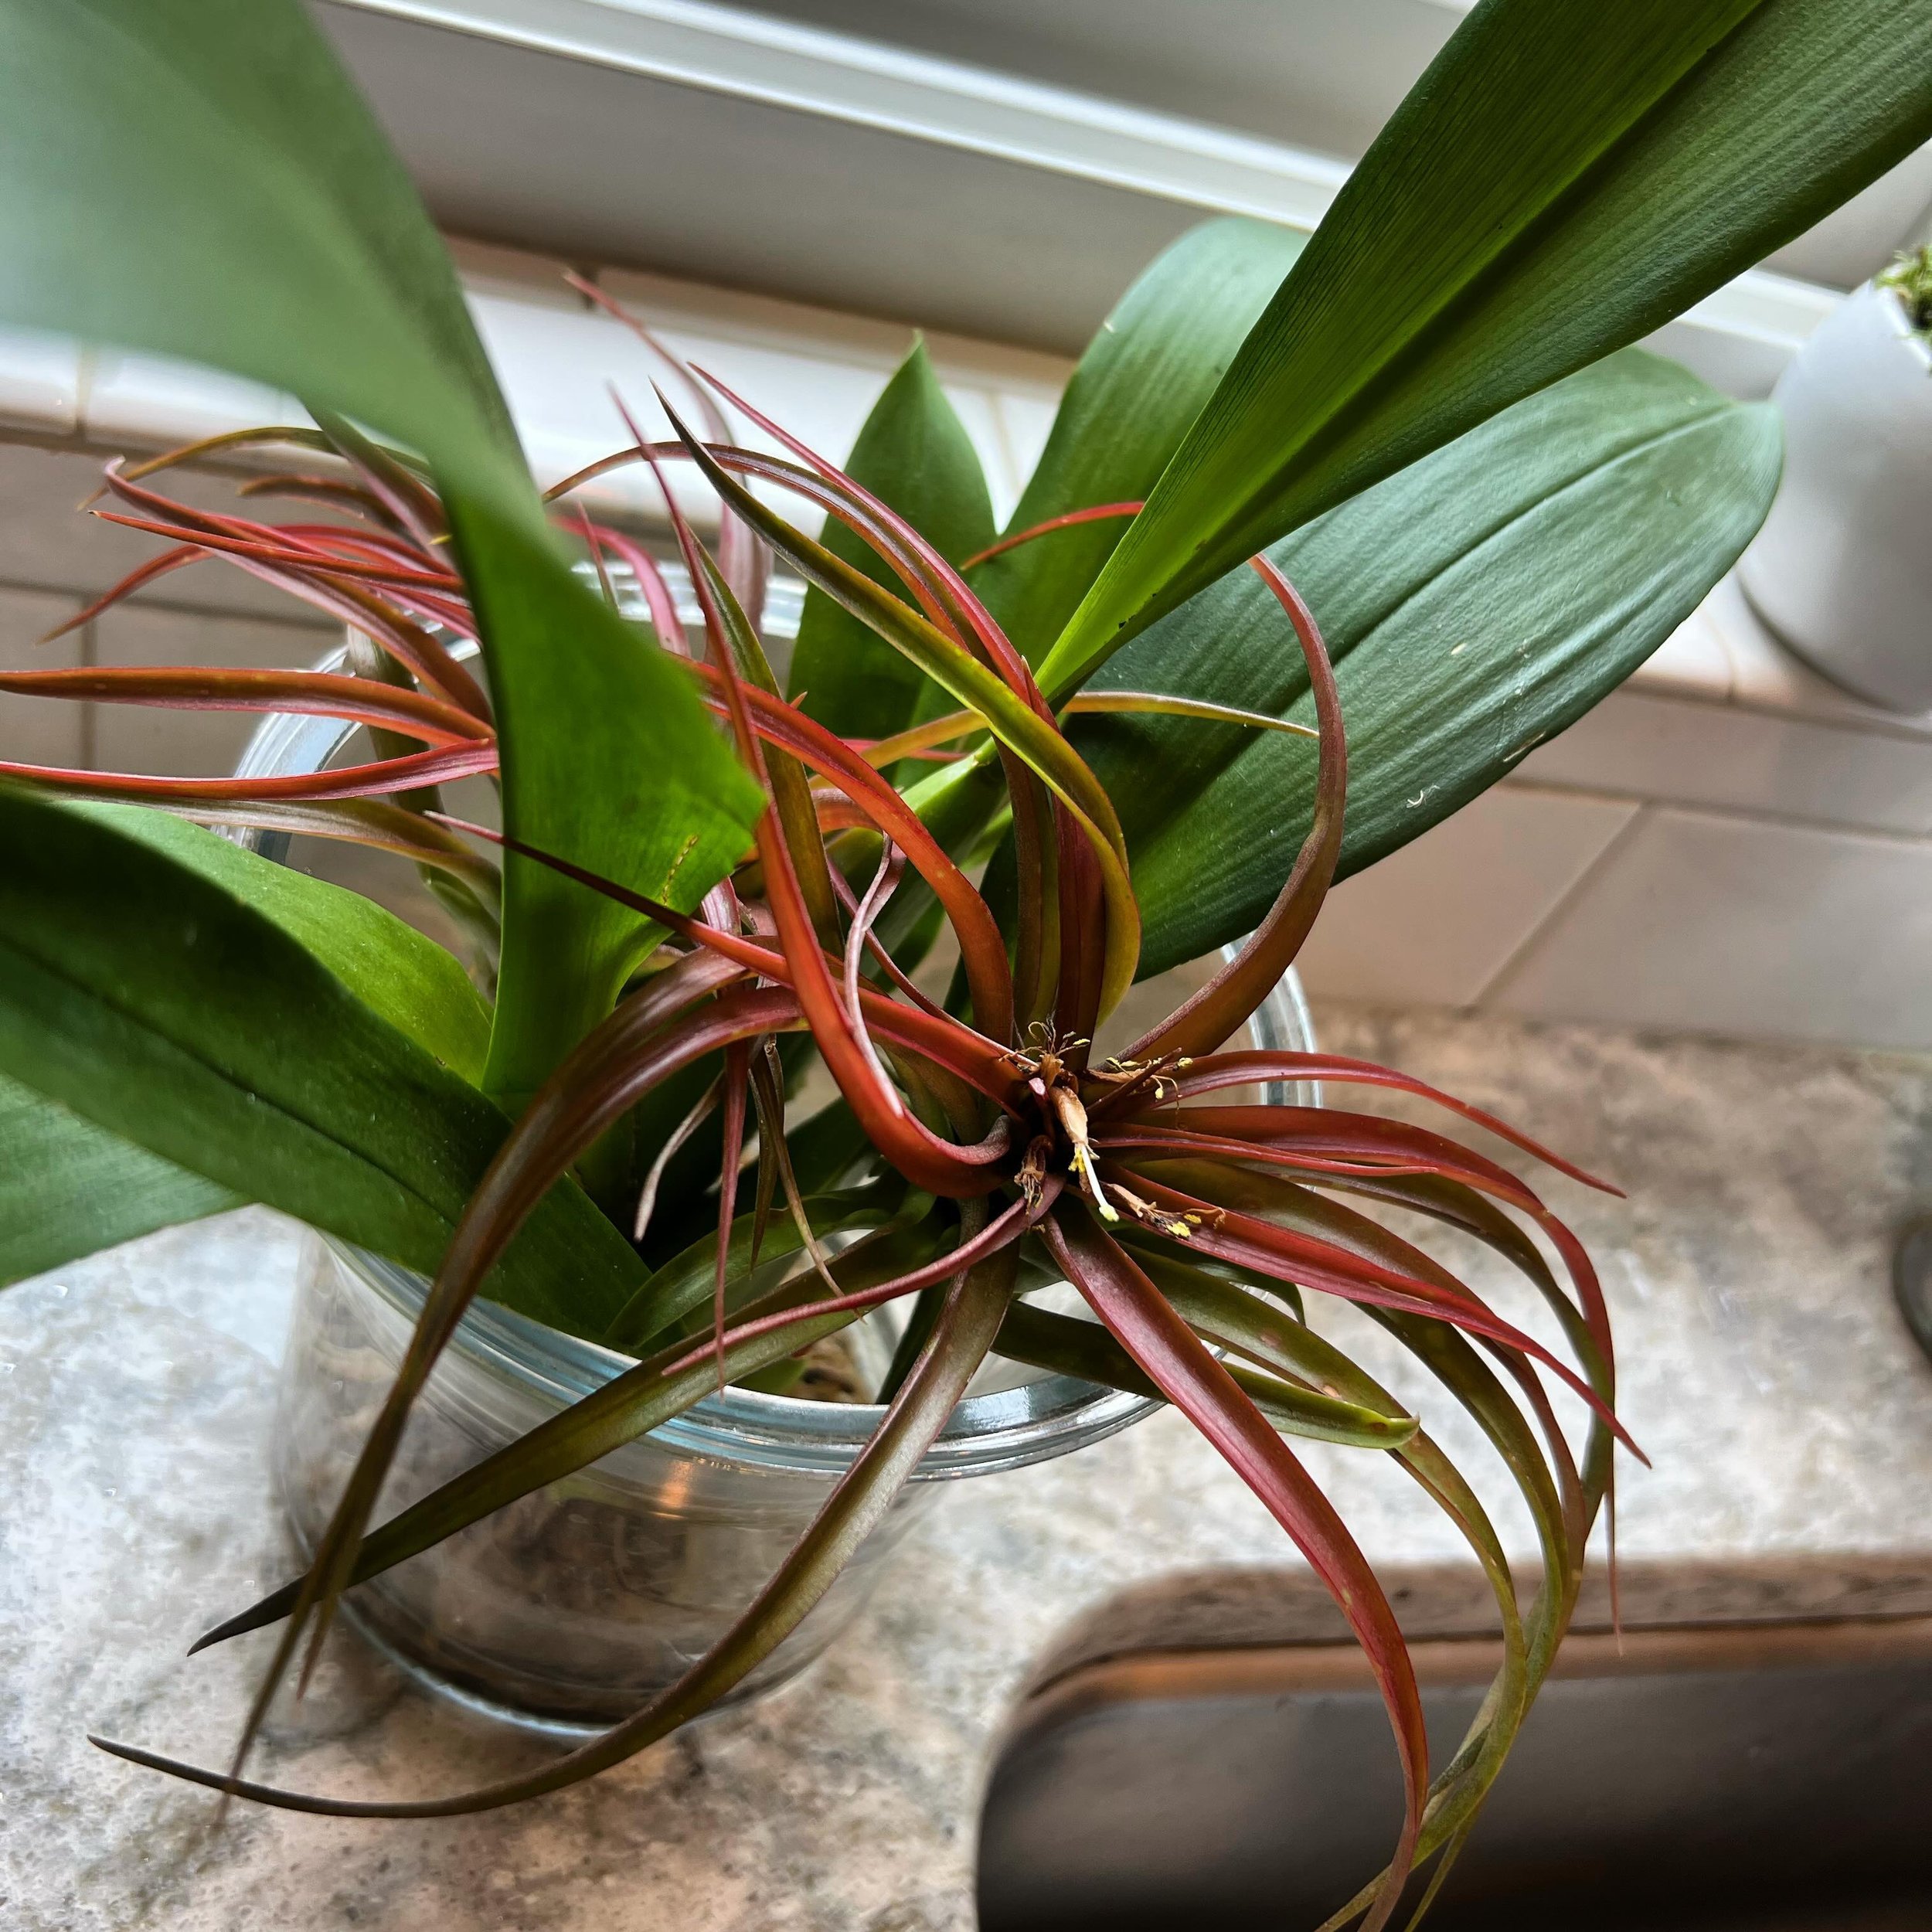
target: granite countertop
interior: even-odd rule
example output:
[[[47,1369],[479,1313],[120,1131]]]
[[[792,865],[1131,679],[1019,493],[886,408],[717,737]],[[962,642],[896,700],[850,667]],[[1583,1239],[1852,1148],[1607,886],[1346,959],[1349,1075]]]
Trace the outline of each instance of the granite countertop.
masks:
[[[155,1236],[0,1294],[0,1921],[19,1932],[420,1924],[446,1932],[627,1932],[675,1923],[689,1932],[917,1932],[968,1928],[975,1821],[990,1740],[1032,1667],[1115,1592],[1170,1572],[1297,1563],[1253,1502],[1171,1413],[1058,1464],[947,1487],[857,1624],[801,1680],[758,1705],[719,1716],[594,1783],[529,1807],[451,1823],[343,1823],[240,1808],[216,1829],[209,1797],[94,1753],[88,1728],[214,1760],[230,1740],[261,1639],[185,1660],[191,1637],[282,1570],[264,1451],[294,1274],[296,1230],[254,1210]],[[1625,1418],[1656,1466],[1623,1465],[1620,1538],[1650,1575],[1811,1555],[1854,1578],[1874,1560],[1932,1553],[1932,1378],[1890,1300],[1889,1243],[1900,1220],[1932,1202],[1932,1061],[1335,1009],[1317,1013],[1324,1046],[1388,1061],[1497,1111],[1630,1190],[1617,1202],[1556,1180],[1547,1191],[1597,1255],[1619,1330]],[[265,1766],[306,1788],[413,1794],[460,1788],[501,1773],[534,1749],[421,1699],[345,1638],[308,1702],[277,1715]],[[1312,1448],[1308,1458],[1374,1559],[1393,1566],[1454,1560],[1454,1534],[1383,1458]],[[1481,1461],[1439,1398],[1404,1379],[1451,1447]],[[1385,1368],[1376,1336],[1342,1315],[1319,1323]]]

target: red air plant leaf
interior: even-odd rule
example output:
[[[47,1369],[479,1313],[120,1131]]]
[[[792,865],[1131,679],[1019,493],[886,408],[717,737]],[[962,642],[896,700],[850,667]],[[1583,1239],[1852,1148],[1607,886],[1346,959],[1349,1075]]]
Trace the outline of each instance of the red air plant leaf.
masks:
[[[188,709],[319,714],[383,727],[440,747],[491,743],[490,728],[471,715],[428,694],[352,677],[324,673],[173,667],[149,670],[131,668],[84,668],[0,672],[0,692]]]
[[[318,773],[252,778],[181,778],[46,767],[0,761],[0,776],[55,788],[139,801],[190,801],[242,805],[266,801],[340,800],[375,798],[415,791],[450,781],[495,772],[498,764],[495,745],[491,743],[395,757]]]
[[[1388,1709],[1407,1799],[1390,1866],[1345,1910],[1383,1925],[1417,1863],[1454,1852],[1563,1635],[1621,1430],[1604,1296],[1578,1240],[1514,1169],[1439,1132],[1347,1107],[1222,1103],[1225,1090],[1287,1080],[1389,1090],[1427,1102],[1576,1181],[1603,1185],[1490,1116],[1392,1070],[1337,1056],[1230,1046],[1294,958],[1335,872],[1348,777],[1341,703],[1315,613],[1271,563],[1255,560],[1308,672],[1315,715],[1313,822],[1270,913],[1233,964],[1114,1060],[1093,1059],[1094,1023],[1132,976],[1140,921],[1114,806],[1064,735],[1064,716],[1110,708],[1293,733],[1292,721],[1144,692],[1043,696],[1030,668],[956,569],[905,518],[713,379],[682,367],[707,432],[621,450],[551,493],[608,597],[628,570],[650,617],[638,644],[681,658],[770,801],[739,868],[689,914],[528,843],[443,815],[424,788],[495,764],[488,701],[449,646],[474,631],[434,491],[410,463],[344,425],[274,434],[308,454],[243,492],[325,503],[345,522],[272,524],[185,508],[141,481],[172,459],[108,474],[128,522],[171,540],[94,607],[200,560],[241,569],[351,624],[383,655],[385,677],[196,669],[13,672],[0,690],[106,702],[321,713],[369,729],[393,754],[306,777],[176,779],[0,766],[0,774],[217,816],[251,813],[485,869],[473,841],[516,852],[645,915],[666,935],[648,968],[518,1121],[457,1229],[403,1369],[309,1571],[210,1636],[286,1620],[276,1669],[318,1639],[343,1590],[675,1413],[730,1377],[754,1373],[876,1309],[908,1310],[880,1433],[796,1553],[726,1638],[637,1719],[538,1774],[450,1798],[345,1801],[277,1791],[119,1745],[121,1753],[270,1804],[355,1815],[441,1816],[554,1789],[641,1749],[730,1688],[811,1606],[939,1427],[988,1347],[1165,1396],[1210,1441],[1329,1586],[1366,1651]],[[641,1158],[621,1211],[641,1243],[655,1243],[668,1206],[693,1245],[662,1264],[612,1332],[641,1359],[608,1387],[372,1532],[369,1519],[415,1394],[493,1263],[535,1206],[618,1122],[674,1077],[691,1082]],[[1396,1454],[1469,1541],[1497,1594],[1507,1655],[1492,1699],[1434,1781],[1406,1650],[1368,1563],[1284,1438],[1298,1431]],[[767,543],[920,667],[964,708],[872,744],[839,738],[778,695],[759,624]],[[1525,1613],[1482,1502],[1398,1401],[1299,1318],[1304,1294],[1366,1308],[1468,1410],[1504,1458],[1543,1538],[1544,1590]],[[657,556],[641,539],[566,502],[578,486],[627,463],[693,462],[724,500],[726,556],[716,560],[665,496],[703,626],[687,638]],[[1454,1227],[1509,1264],[1556,1315],[1574,1366],[1366,1211],[1380,1206]],[[1005,927],[973,882],[986,828],[936,831],[930,787],[981,775],[1006,785],[1019,890]],[[899,577],[900,596],[855,572],[773,512],[750,486],[797,495],[855,532]],[[841,1097],[803,1128],[789,1119],[778,1039],[809,1043]],[[694,1240],[688,1205],[662,1199],[673,1157],[704,1132],[719,1188]],[[962,996],[943,1002],[918,974],[923,950],[942,927],[957,944]],[[1100,1326],[1019,1304],[1021,1282],[1071,1281]],[[971,560],[1139,507],[1111,502],[1056,516]],[[733,447],[713,393],[782,446],[779,456]],[[1541,1375],[1579,1396],[1585,1441],[1573,1449]],[[759,1175],[748,1210],[738,1185],[756,1109]],[[838,1129],[816,1173],[800,1150],[827,1123]],[[886,775],[939,759],[909,791]]]
[[[1427,1789],[1429,1754],[1420,1699],[1404,1641],[1387,1600],[1357,1546],[1306,1472],[1229,1373],[1121,1247],[1109,1239],[1083,1207],[1047,1222],[1049,1247],[1072,1282],[1147,1374],[1216,1447],[1294,1541],[1340,1604],[1369,1661],[1391,1716],[1403,1774],[1406,1816],[1387,1883],[1368,1921],[1370,1928],[1383,1925],[1394,1909],[1413,1862]]]
[[[1099,521],[1123,519],[1138,515],[1145,505],[1138,500],[1094,505],[1068,512],[998,539],[965,560],[961,568],[968,570],[1014,549],[1058,531]]]

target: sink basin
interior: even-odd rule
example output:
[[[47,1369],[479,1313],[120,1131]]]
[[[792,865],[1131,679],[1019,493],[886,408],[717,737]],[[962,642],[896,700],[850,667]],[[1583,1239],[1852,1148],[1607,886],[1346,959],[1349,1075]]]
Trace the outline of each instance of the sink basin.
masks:
[[[1932,1925],[1932,1565],[1845,1562],[1629,1571],[1621,1641],[1593,1598],[1529,1720],[1430,1920],[1436,1932],[1553,1928],[1578,1932],[1926,1932]],[[1334,1639],[1304,1579],[1236,1573],[1172,1583],[1116,1602],[1074,1635],[1038,1673],[999,1747],[982,1812],[978,1883],[981,1932],[1153,1932],[1153,1928],[1313,1928],[1376,1870],[1395,1839],[1400,1787],[1385,1716],[1356,1651]],[[1454,1572],[1417,1572],[1391,1591],[1414,1645],[1435,1759],[1446,1760],[1477,1707],[1500,1650],[1480,1628],[1479,1582]]]

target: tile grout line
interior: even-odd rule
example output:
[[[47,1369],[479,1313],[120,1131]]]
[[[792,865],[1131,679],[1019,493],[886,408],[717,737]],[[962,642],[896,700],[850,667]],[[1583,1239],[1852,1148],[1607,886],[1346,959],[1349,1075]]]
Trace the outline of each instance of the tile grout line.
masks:
[[[1641,808],[1725,825],[1760,827],[1829,838],[1864,840],[1881,845],[1920,849],[1932,847],[1932,822],[1917,830],[1874,825],[1858,820],[1822,818],[1765,806],[1716,803],[1679,796],[1611,791],[1598,785],[1568,785],[1544,777],[1532,782],[1507,779],[1500,782],[1512,791],[1541,796],[1635,805]]]
[[[1650,702],[1716,710],[1852,736],[1881,737],[1893,742],[1923,745],[1932,741],[1932,714],[1890,713],[1876,710],[1825,709],[1808,703],[1781,703],[1760,693],[1740,693],[1733,682],[1722,694],[1686,681],[1645,679],[1641,668],[1610,696],[1628,696]]]
[[[303,618],[275,616],[246,607],[155,597],[143,590],[114,607],[137,614],[155,613],[196,618],[209,623],[247,623],[280,631],[336,634],[341,627],[327,621],[311,622]],[[63,600],[77,604],[89,601],[100,594],[97,589],[77,590],[70,583],[52,583],[26,578],[0,578],[0,596],[14,593],[31,597]]]
[[[1634,837],[1638,828],[1650,819],[1656,808],[1648,801],[1635,801],[1635,808],[1627,821],[1616,830],[1569,886],[1563,889],[1500,964],[1488,977],[1461,1011],[1488,1011],[1488,1002],[1500,992],[1546,936],[1580,898],[1617,852]]]

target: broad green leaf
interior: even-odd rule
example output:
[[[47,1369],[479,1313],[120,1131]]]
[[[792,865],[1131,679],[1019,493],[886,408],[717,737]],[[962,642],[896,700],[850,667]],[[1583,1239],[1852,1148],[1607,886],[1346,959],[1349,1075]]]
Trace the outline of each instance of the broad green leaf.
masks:
[[[480,498],[451,505],[464,567],[483,629],[501,732],[505,828],[529,843],[687,912],[748,849],[764,794],[730,752],[682,670],[640,628],[620,620],[563,568],[545,532]],[[536,862],[509,853],[496,1019],[485,1087],[515,1111],[586,1032],[610,1012],[626,979],[660,931],[625,908]]]
[[[264,1202],[422,1270],[434,1270],[468,1197],[509,1128],[501,1111],[363,1002],[281,927],[220,883],[103,819],[11,786],[0,790],[0,1072],[117,1136],[236,1195]],[[628,1244],[571,1182],[553,1188],[486,1285],[492,1298],[556,1326],[596,1335],[635,1290],[644,1270]]]
[[[1626,0],[1615,6],[1549,7],[1544,0],[1485,0],[1457,32],[1355,170],[1050,657],[1049,694],[1069,689],[1134,631],[1291,530],[1536,390],[1648,332],[1821,216],[1932,135],[1932,9],[1913,0]]]
[[[951,563],[957,563],[992,542],[995,530],[987,487],[976,452],[934,372],[923,342],[918,342],[874,404],[843,468],[855,481],[910,521]],[[787,687],[811,716],[842,736],[877,738],[901,729],[913,719],[925,680],[908,662],[825,594],[815,587],[807,592]],[[828,519],[822,541],[832,553],[899,594],[904,594],[897,579],[866,543],[837,520]]]
[[[0,69],[0,307],[11,321],[206,362],[318,400],[407,443],[454,472],[514,495],[522,469],[516,440],[444,250],[380,130],[304,9],[288,0],[14,0],[6,10],[7,62]]]
[[[1111,312],[1080,359],[1064,394],[1046,447],[1008,526],[1008,534],[1022,531],[1070,510],[1147,497],[1305,242],[1301,233],[1258,221],[1231,217],[1204,223],[1185,233],[1142,272]],[[991,560],[973,573],[973,585],[1020,648],[1036,663],[1077,607],[1128,527],[1124,519],[1066,529]]]
[[[243,1197],[113,1134],[13,1080],[0,1079],[0,1286],[5,1286],[155,1230],[243,1205]]]
[[[648,893],[693,905],[734,852],[759,803],[682,674],[574,579],[543,516],[447,256],[410,182],[335,57],[296,0],[14,0],[0,73],[0,319],[214,365],[294,393],[419,450],[437,470],[478,614],[502,735],[506,822],[521,837]],[[607,1006],[649,935],[637,917],[532,862],[512,857],[506,869],[504,951],[489,1084],[512,1099],[531,1089]]]
[[[360,895],[262,859],[196,825],[158,811],[123,804],[77,801],[69,808],[160,851],[252,906],[294,938],[372,1010],[472,1085],[480,1082],[490,1032],[488,1009],[462,968],[447,951],[406,923]]]
[[[1045,449],[1007,529],[1015,534],[1070,510],[1145,498],[1304,243],[1299,233],[1247,219],[1206,223],[1182,236],[1137,278],[1088,347],[1070,381]],[[972,586],[1028,658],[1037,663],[1101,569],[1127,525],[1110,520],[1061,530],[991,560],[970,573]],[[951,850],[964,850],[1004,801],[997,771],[964,762],[931,774],[909,788],[929,827]],[[900,889],[879,928],[902,959],[923,954],[913,934],[932,901],[916,883]],[[1010,859],[1010,850],[995,860],[995,892]]]
[[[1276,546],[1270,553],[1310,601],[1337,665],[1351,754],[1343,876],[1372,862],[1464,805],[1621,682],[1694,608],[1758,527],[1776,486],[1781,454],[1777,420],[1768,406],[1731,404],[1675,365],[1632,349],[1527,400]],[[1250,930],[1278,890],[1309,825],[1315,758],[1306,740],[1190,720],[1134,716],[1079,719],[1072,735],[1120,805],[1145,920],[1141,972],[1158,971]],[[1096,685],[1168,690],[1311,719],[1305,672],[1276,601],[1252,572],[1240,569],[1151,628],[1106,665]]]

